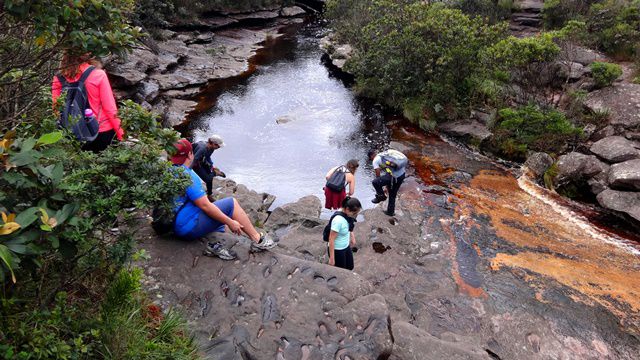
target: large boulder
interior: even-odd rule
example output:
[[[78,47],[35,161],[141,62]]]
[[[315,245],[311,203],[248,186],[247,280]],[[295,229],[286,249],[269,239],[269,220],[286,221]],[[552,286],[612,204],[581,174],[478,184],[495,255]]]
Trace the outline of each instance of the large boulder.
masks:
[[[588,95],[584,105],[593,112],[610,113],[610,125],[618,125],[630,129],[640,126],[640,84],[624,83],[620,83],[593,92]]]
[[[602,207],[627,214],[636,220],[640,222],[640,193],[636,192],[619,191],[607,189],[597,195],[597,200]]]
[[[558,174],[555,179],[556,184],[562,184],[573,181],[588,179],[606,170],[607,169],[607,165],[598,160],[596,156],[592,155],[587,155],[576,152],[571,152],[560,157],[557,162]]]
[[[612,165],[609,171],[608,178],[609,186],[614,189],[629,190],[640,190],[640,159],[636,159]]]
[[[572,45],[563,49],[566,55],[565,56],[572,61],[580,64],[584,66],[587,66],[594,62],[599,61],[607,61],[606,56],[594,50],[578,46]]]
[[[308,222],[306,223],[320,224],[319,218],[322,206],[320,199],[317,196],[309,195],[299,199],[298,201],[284,205],[273,210],[266,222],[266,226],[273,228],[278,228],[298,223]]]
[[[546,153],[538,152],[528,157],[524,165],[531,171],[536,178],[540,178],[554,162],[552,157]]]
[[[581,64],[577,62],[560,62],[558,68],[558,74],[561,78],[566,79],[570,81],[576,81],[583,77],[586,73],[590,72],[589,68],[588,68]]]
[[[598,141],[591,146],[590,151],[601,158],[613,163],[622,162],[640,157],[640,152],[634,147],[634,143],[621,136],[611,136]]]
[[[390,359],[395,360],[437,360],[441,359],[456,360],[490,360],[491,358],[487,353],[480,348],[474,348],[469,344],[448,342],[437,338],[411,324],[404,322],[394,322],[392,325],[392,331],[395,341],[392,355]]]

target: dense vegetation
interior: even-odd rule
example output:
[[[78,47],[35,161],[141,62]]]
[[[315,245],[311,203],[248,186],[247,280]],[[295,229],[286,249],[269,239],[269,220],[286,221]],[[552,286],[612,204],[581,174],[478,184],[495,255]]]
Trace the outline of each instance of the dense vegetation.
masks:
[[[341,40],[354,46],[356,54],[347,64],[347,69],[356,76],[357,83],[356,87],[362,94],[382,100],[388,105],[402,109],[406,116],[427,128],[433,127],[435,120],[455,119],[467,115],[471,106],[488,102],[498,105],[506,103],[513,72],[520,71],[518,79],[524,79],[529,66],[552,60],[560,51],[553,38],[560,34],[549,34],[535,38],[517,39],[508,35],[506,22],[493,22],[482,16],[470,15],[455,7],[469,10],[472,6],[466,1],[447,6],[442,3],[428,4],[421,1],[407,1],[399,3],[394,1],[335,0],[328,3],[328,15]],[[493,2],[481,2],[480,13],[502,14],[503,8]]]
[[[127,358],[189,359],[197,357],[195,344],[184,328],[184,322],[175,311],[165,314],[147,300],[140,288],[140,271],[132,267],[131,259],[145,255],[143,251],[134,255],[136,224],[145,217],[144,210],[156,206],[170,206],[175,194],[184,188],[186,181],[159,158],[179,136],[175,131],[161,128],[154,116],[132,102],[121,103],[120,116],[129,139],[99,154],[80,151],[80,144],[70,135],[57,129],[48,86],[62,50],[98,54],[122,52],[135,45],[140,31],[127,23],[135,3],[123,0],[91,1],[4,1],[0,20],[0,58],[0,166],[0,284],[0,357],[7,359],[64,359]]]
[[[355,75],[357,91],[402,111],[406,117],[428,130],[433,129],[438,121],[449,121],[468,117],[471,109],[496,109],[496,114],[489,123],[495,135],[490,148],[505,157],[522,160],[530,150],[556,153],[576,137],[585,122],[600,127],[607,114],[587,114],[582,110],[583,90],[572,89],[569,83],[567,66],[572,60],[571,49],[578,45],[591,46],[623,59],[637,59],[640,45],[640,0],[546,1],[544,11],[547,31],[535,36],[524,38],[509,37],[506,20],[511,11],[512,1],[465,0],[441,2],[428,2],[413,0],[396,1],[330,0],[327,7],[327,14],[338,41],[351,44],[356,52],[346,65],[346,70]],[[609,86],[623,74],[619,65],[596,62],[590,66],[593,89]],[[509,128],[517,122],[521,129]]]

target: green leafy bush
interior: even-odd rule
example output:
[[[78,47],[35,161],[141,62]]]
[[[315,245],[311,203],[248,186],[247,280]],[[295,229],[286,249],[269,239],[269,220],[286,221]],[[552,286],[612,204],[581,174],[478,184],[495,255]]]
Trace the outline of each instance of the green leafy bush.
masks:
[[[34,309],[28,312],[22,311],[23,305],[15,299],[3,300],[0,306],[4,316],[0,320],[0,357],[7,360],[52,359],[198,359],[197,348],[192,337],[188,335],[183,318],[175,310],[170,310],[164,315],[157,305],[150,303],[140,288],[141,271],[137,269],[122,269],[114,277],[110,286],[91,289],[108,294],[98,307],[90,298],[80,298],[76,293],[58,292],[52,305],[43,309]]]
[[[617,79],[623,74],[622,69],[619,65],[611,63],[599,62],[595,62],[590,65],[591,71],[592,76],[595,82],[597,87],[601,88],[604,87],[609,86]]]
[[[595,44],[602,50],[612,55],[624,58],[634,58],[639,56],[640,32],[640,0],[628,0],[624,1],[616,0],[605,0],[592,5],[589,11],[588,18],[589,31],[592,33]]]
[[[328,4],[333,22],[341,38],[355,47],[355,55],[347,64],[347,69],[356,76],[356,89],[364,95],[382,100],[387,104],[413,114],[432,114],[442,117],[454,117],[457,110],[467,104],[476,88],[478,80],[488,71],[480,57],[481,51],[504,37],[506,33],[506,24],[488,25],[481,17],[469,17],[459,10],[448,8],[442,4],[429,5],[422,2],[407,4],[391,1],[356,2],[356,8],[363,11],[346,10],[355,1],[333,1]],[[410,109],[404,109],[404,105],[410,105]],[[437,108],[445,109],[438,113]]]
[[[566,143],[577,138],[582,134],[582,130],[571,124],[562,113],[556,110],[543,110],[533,105],[529,105],[518,109],[508,108],[503,109],[498,112],[498,118],[494,130],[494,137],[493,141],[499,152],[505,157],[517,160],[525,160],[528,150],[555,153],[561,152]]]
[[[155,358],[174,358],[171,354],[175,346],[193,352],[192,340],[170,337],[171,330],[163,332],[162,339],[152,340],[144,324],[124,321],[138,317],[143,301],[138,279],[118,271],[130,258],[134,246],[133,237],[136,230],[136,213],[154,206],[171,207],[176,195],[182,192],[189,181],[160,156],[179,137],[175,131],[161,128],[155,117],[135,103],[125,102],[119,112],[130,140],[113,145],[99,154],[81,151],[73,136],[58,131],[47,133],[52,118],[41,121],[42,129],[32,125],[3,134],[0,143],[0,210],[2,217],[0,224],[0,281],[4,287],[0,318],[7,319],[0,330],[1,352],[5,358],[94,358],[125,352],[120,358],[144,358],[146,353]],[[131,342],[116,343],[106,335],[123,332]],[[97,315],[95,309],[101,305],[104,316],[92,322]],[[129,303],[123,293],[140,293]],[[121,319],[116,328],[108,319]],[[68,299],[59,298],[64,291],[69,293]],[[113,279],[113,287],[109,291],[105,288]],[[179,323],[173,314],[168,321]],[[57,308],[66,309],[61,315]],[[177,333],[185,333],[174,327]]]

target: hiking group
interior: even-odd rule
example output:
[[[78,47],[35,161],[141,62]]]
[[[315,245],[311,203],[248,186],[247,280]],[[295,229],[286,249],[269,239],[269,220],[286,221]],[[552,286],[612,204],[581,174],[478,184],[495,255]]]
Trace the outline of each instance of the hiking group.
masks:
[[[159,233],[171,231],[177,236],[189,240],[203,238],[212,233],[224,232],[226,228],[238,235],[244,234],[252,241],[250,250],[259,251],[275,248],[276,242],[267,234],[256,230],[248,216],[237,200],[231,197],[215,200],[212,196],[213,188],[212,184],[214,176],[227,177],[220,169],[214,166],[211,157],[214,151],[225,145],[220,135],[213,135],[206,141],[200,141],[193,144],[186,139],[181,139],[174,145],[175,151],[170,158],[171,164],[185,172],[191,182],[183,194],[176,194],[175,206],[170,213],[154,210],[153,228]],[[117,112],[116,102],[107,76],[99,62],[87,54],[77,56],[67,52],[63,57],[60,73],[56,74],[52,82],[52,98],[55,110],[59,115],[58,125],[74,134],[82,144],[82,149],[98,153],[106,149],[116,139],[122,142],[124,134]],[[327,241],[327,251],[330,265],[350,270],[354,269],[353,250],[357,242],[353,233],[357,217],[362,208],[360,201],[353,196],[355,192],[355,174],[359,166],[358,160],[352,158],[344,165],[333,167],[325,176],[325,208],[336,211],[331,217],[323,232],[323,240]],[[375,174],[372,184],[376,192],[373,204],[389,200],[385,212],[389,217],[394,215],[396,197],[405,177],[407,157],[397,150],[390,149],[383,152],[369,151],[368,156]],[[216,241],[211,241],[206,244],[205,255],[216,256],[225,260],[237,259],[237,254]]]
[[[352,196],[355,192],[355,173],[359,166],[357,159],[351,159],[346,164],[332,168],[326,175],[326,183],[324,188],[325,196],[325,208],[332,210],[340,208],[331,217],[323,232],[323,239],[328,242],[328,248],[329,264],[350,270],[354,269],[353,252],[356,242],[353,232],[357,216],[362,208],[360,201]],[[375,150],[370,150],[367,154],[375,174],[372,184],[377,194],[372,201],[375,205],[388,199],[387,210],[383,211],[386,215],[395,216],[395,203],[398,192],[405,177],[405,173],[408,160],[404,154],[396,150],[390,149],[380,153]],[[348,186],[349,192],[345,191]]]

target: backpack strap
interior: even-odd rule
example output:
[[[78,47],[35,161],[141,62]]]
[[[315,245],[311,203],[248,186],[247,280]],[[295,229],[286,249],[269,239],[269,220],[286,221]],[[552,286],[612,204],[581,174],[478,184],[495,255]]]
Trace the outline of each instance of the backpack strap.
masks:
[[[64,87],[68,85],[68,83],[65,77],[60,73],[59,73],[55,75],[60,83],[62,87]]]
[[[95,68],[94,66],[89,66],[83,73],[78,82],[78,87],[83,87],[85,82],[86,81],[88,77]]]

